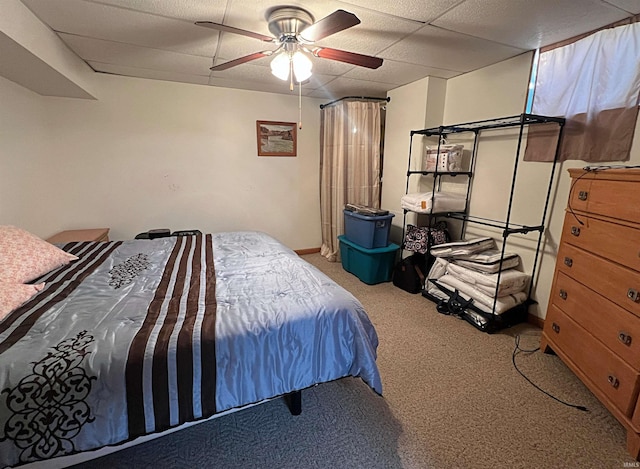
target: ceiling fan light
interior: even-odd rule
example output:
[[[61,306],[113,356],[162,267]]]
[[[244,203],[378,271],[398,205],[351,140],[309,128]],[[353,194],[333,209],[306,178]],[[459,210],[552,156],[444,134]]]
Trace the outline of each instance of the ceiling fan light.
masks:
[[[278,53],[271,62],[270,66],[273,75],[282,80],[286,81],[289,76],[290,62],[288,54],[286,52],[282,53]]]
[[[307,55],[300,51],[296,51],[292,58],[294,74],[297,82],[299,83],[304,81],[310,78],[312,74],[312,63]]]

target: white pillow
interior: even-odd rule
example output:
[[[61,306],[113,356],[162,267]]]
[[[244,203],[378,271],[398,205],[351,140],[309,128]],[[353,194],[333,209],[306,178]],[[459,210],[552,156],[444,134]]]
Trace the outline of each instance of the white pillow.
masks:
[[[14,226],[0,226],[0,281],[14,283],[27,283],[55,269],[79,258],[68,253],[30,233]]]
[[[35,294],[43,289],[45,285],[44,283],[36,284],[25,284],[2,282],[0,280],[0,322],[12,311],[20,306],[28,300],[32,298]]]

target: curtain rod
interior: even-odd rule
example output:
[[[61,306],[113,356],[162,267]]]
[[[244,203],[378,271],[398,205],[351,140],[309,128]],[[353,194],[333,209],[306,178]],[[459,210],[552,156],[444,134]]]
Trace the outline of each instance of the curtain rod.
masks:
[[[383,101],[390,102],[391,97],[383,98],[372,97],[356,96],[348,96],[330,102],[326,104],[321,104],[319,109],[323,109],[328,106],[347,99],[359,99],[377,101]]]

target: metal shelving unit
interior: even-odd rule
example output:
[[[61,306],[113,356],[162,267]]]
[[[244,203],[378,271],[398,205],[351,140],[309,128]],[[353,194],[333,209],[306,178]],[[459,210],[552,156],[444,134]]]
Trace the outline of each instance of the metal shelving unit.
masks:
[[[546,226],[550,197],[555,175],[561,140],[565,122],[564,118],[544,116],[523,113],[518,115],[494,119],[490,119],[451,125],[445,125],[433,128],[411,131],[406,190],[407,194],[409,189],[409,181],[412,175],[434,176],[433,195],[441,189],[442,176],[463,176],[468,178],[465,210],[463,212],[429,213],[429,224],[437,217],[444,217],[463,221],[460,238],[463,238],[466,231],[467,224],[472,223],[502,230],[501,266],[504,256],[508,237],[513,234],[526,234],[532,232],[538,232],[536,248],[526,302],[521,307],[525,319],[528,307],[532,303],[531,296],[535,276],[538,266],[542,239]],[[494,129],[518,128],[519,130],[511,180],[507,212],[503,220],[495,220],[469,215],[469,201],[471,193],[472,180],[478,158],[478,142],[483,133]],[[539,124],[554,124],[558,126],[558,135],[553,162],[550,169],[549,180],[546,190],[546,197],[541,213],[540,222],[533,225],[518,224],[512,221],[513,202],[525,128]],[[469,167],[469,171],[453,173],[433,171],[421,171],[411,170],[413,138],[417,136],[438,137],[439,143],[449,134],[473,133],[473,139]],[[475,309],[489,321],[491,329],[500,328],[500,317],[505,315],[488,314]],[[404,210],[403,229],[403,243],[406,227],[406,219],[408,210]],[[440,300],[423,290],[423,296],[435,301]],[[493,313],[495,313],[497,295],[494,295]],[[501,271],[499,271],[497,281],[499,285]],[[518,323],[523,319],[516,314]]]

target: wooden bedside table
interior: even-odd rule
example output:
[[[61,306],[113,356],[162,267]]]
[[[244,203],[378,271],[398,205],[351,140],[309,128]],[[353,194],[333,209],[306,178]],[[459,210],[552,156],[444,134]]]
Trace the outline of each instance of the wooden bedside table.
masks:
[[[46,241],[53,244],[60,243],[64,243],[82,241],[86,241],[105,242],[109,241],[108,235],[109,231],[109,228],[100,228],[96,229],[69,230],[63,231],[47,239]]]

